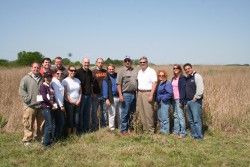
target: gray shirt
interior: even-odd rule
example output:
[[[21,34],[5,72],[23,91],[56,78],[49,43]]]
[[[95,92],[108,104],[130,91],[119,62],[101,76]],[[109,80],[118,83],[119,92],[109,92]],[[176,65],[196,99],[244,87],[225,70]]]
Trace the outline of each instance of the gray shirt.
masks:
[[[137,78],[137,71],[133,68],[132,67],[128,69],[128,68],[124,66],[125,67],[122,67],[118,73],[116,83],[117,84],[121,85],[122,92],[133,92],[137,91],[137,87],[138,83]]]

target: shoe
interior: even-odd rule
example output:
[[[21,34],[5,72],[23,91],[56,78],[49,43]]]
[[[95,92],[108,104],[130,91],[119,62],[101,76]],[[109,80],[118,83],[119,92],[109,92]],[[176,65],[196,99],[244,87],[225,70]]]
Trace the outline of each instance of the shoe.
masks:
[[[184,139],[186,137],[184,136],[179,135],[178,138],[179,139]]]
[[[31,142],[27,141],[25,143],[24,141],[24,146],[27,147],[31,145]]]
[[[129,136],[129,134],[126,130],[126,132],[122,132],[120,133],[124,136]]]

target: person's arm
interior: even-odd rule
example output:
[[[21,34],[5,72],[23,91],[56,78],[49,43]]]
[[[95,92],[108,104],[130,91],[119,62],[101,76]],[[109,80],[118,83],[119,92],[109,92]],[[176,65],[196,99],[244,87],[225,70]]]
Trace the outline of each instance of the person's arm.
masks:
[[[152,102],[153,100],[154,94],[157,86],[157,82],[153,82],[152,84],[152,88],[150,94],[148,98],[148,102]]]
[[[28,104],[31,100],[31,98],[27,91],[27,85],[24,78],[23,78],[20,83],[19,90],[19,94],[25,104]]]
[[[70,97],[71,96],[67,94],[67,87],[68,86],[64,85],[64,95],[65,99],[68,99],[66,100],[74,106],[76,105],[75,102],[74,103]]]
[[[203,95],[204,89],[203,79],[197,72],[195,75],[196,92],[196,94],[194,96],[193,101],[196,101],[197,99],[201,99]]]
[[[120,103],[121,102],[125,101],[124,100],[122,93],[121,86],[120,84],[117,84],[117,88],[119,96]]]
[[[42,95],[43,101],[46,105],[52,108],[53,108],[53,103],[52,105],[49,99],[48,100],[47,94],[49,94],[49,90],[47,89],[50,89],[46,86],[42,84],[40,87],[40,94]]]
[[[180,97],[179,102],[179,106],[184,106],[186,102],[185,100],[186,90],[186,78],[184,77],[180,77],[179,82],[178,89],[179,87],[179,97],[180,95],[179,99]]]
[[[105,99],[105,103],[108,107],[110,105],[109,96],[108,94],[109,90],[107,82],[104,80],[102,82],[103,98]]]
[[[79,106],[81,101],[82,95],[82,88],[80,83],[80,86],[79,95],[78,99],[75,104],[77,105],[75,106]]]

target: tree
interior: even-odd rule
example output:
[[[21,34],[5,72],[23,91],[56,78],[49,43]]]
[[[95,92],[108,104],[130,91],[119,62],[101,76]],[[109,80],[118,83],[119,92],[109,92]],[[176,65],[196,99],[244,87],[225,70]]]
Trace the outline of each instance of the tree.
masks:
[[[40,52],[28,52],[22,51],[24,52],[19,52],[18,54],[18,58],[17,63],[20,65],[25,66],[30,65],[34,62],[36,62],[41,63],[44,57]]]

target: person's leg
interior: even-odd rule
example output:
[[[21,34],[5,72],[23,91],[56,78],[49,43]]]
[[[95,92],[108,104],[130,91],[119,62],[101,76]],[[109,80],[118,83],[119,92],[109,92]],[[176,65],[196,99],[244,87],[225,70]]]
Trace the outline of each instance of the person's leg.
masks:
[[[142,93],[142,98],[144,109],[144,111],[143,111],[145,115],[145,124],[146,130],[152,133],[154,133],[155,128],[154,119],[154,102],[150,102],[149,104],[148,100],[149,92],[145,93]]]
[[[108,106],[109,116],[109,129],[111,130],[115,130],[115,115],[116,117],[115,105],[114,104],[110,104],[112,105]]]
[[[56,136],[56,140],[61,140],[62,138],[63,129],[64,123],[64,113],[59,107],[56,111],[55,109],[55,124],[56,128],[55,132]]]
[[[90,95],[87,95],[86,98],[86,102],[83,113],[83,121],[84,127],[83,125],[84,132],[89,132],[90,128],[89,129],[90,125],[90,112],[92,101],[92,99]]]
[[[178,104],[179,106],[178,101],[180,100],[174,100],[172,101],[174,113],[174,124],[173,133],[177,135],[180,133],[180,123],[178,113]]]
[[[31,142],[33,138],[34,129],[33,126],[35,118],[35,109],[29,107],[25,109],[23,114],[23,118],[22,122],[24,130],[24,135],[22,141],[25,142]]]
[[[42,139],[43,133],[42,128],[43,130],[42,122],[43,124],[44,119],[42,115],[42,110],[39,108],[34,109],[36,110],[36,115],[35,113],[36,117],[36,119],[35,117],[37,125],[36,128],[36,140],[39,141]]]
[[[99,98],[98,100],[99,96],[100,95],[96,94],[96,99],[93,99],[92,97],[92,109],[91,113],[92,121],[92,128],[90,129],[94,130],[98,129],[98,124],[99,120],[98,122],[97,111],[100,104],[99,103]]]
[[[83,125],[84,127],[84,122],[83,124],[84,118],[84,111],[86,107],[87,101],[87,97],[86,95],[82,95],[80,107],[79,116],[78,120],[79,122],[77,128],[77,132],[78,134],[82,134],[84,130]]]
[[[126,133],[128,129],[128,125],[129,111],[130,105],[132,101],[132,97],[130,93],[123,93],[124,102],[121,104],[121,108],[122,112],[121,113],[121,133]]]
[[[146,131],[147,129],[146,124],[145,109],[144,107],[145,107],[143,101],[143,93],[139,92],[138,91],[137,104],[138,104],[139,118],[143,126],[143,130]]]
[[[196,102],[192,102],[191,108],[193,112],[191,113],[193,113],[194,127],[195,132],[196,136],[195,138],[199,140],[203,140],[202,125],[202,112],[201,108],[202,100],[197,100]]]
[[[188,119],[190,128],[190,135],[195,138],[197,137],[195,130],[194,123],[194,118],[192,108],[192,104],[193,102],[192,101],[188,101],[186,107],[188,115]]]
[[[50,136],[52,131],[51,116],[50,109],[46,108],[48,109],[42,109],[42,113],[45,121],[44,136],[43,145],[46,146],[50,145]]]
[[[179,99],[177,103],[178,105],[175,107],[177,107],[176,109],[178,116],[179,120],[179,124],[180,130],[179,135],[183,137],[186,136],[186,126],[184,112],[184,108],[183,106],[179,106],[179,101]]]
[[[115,118],[117,121],[117,125],[118,129],[121,129],[121,104],[119,100],[119,97],[114,97],[114,105],[116,114],[116,118]]]

